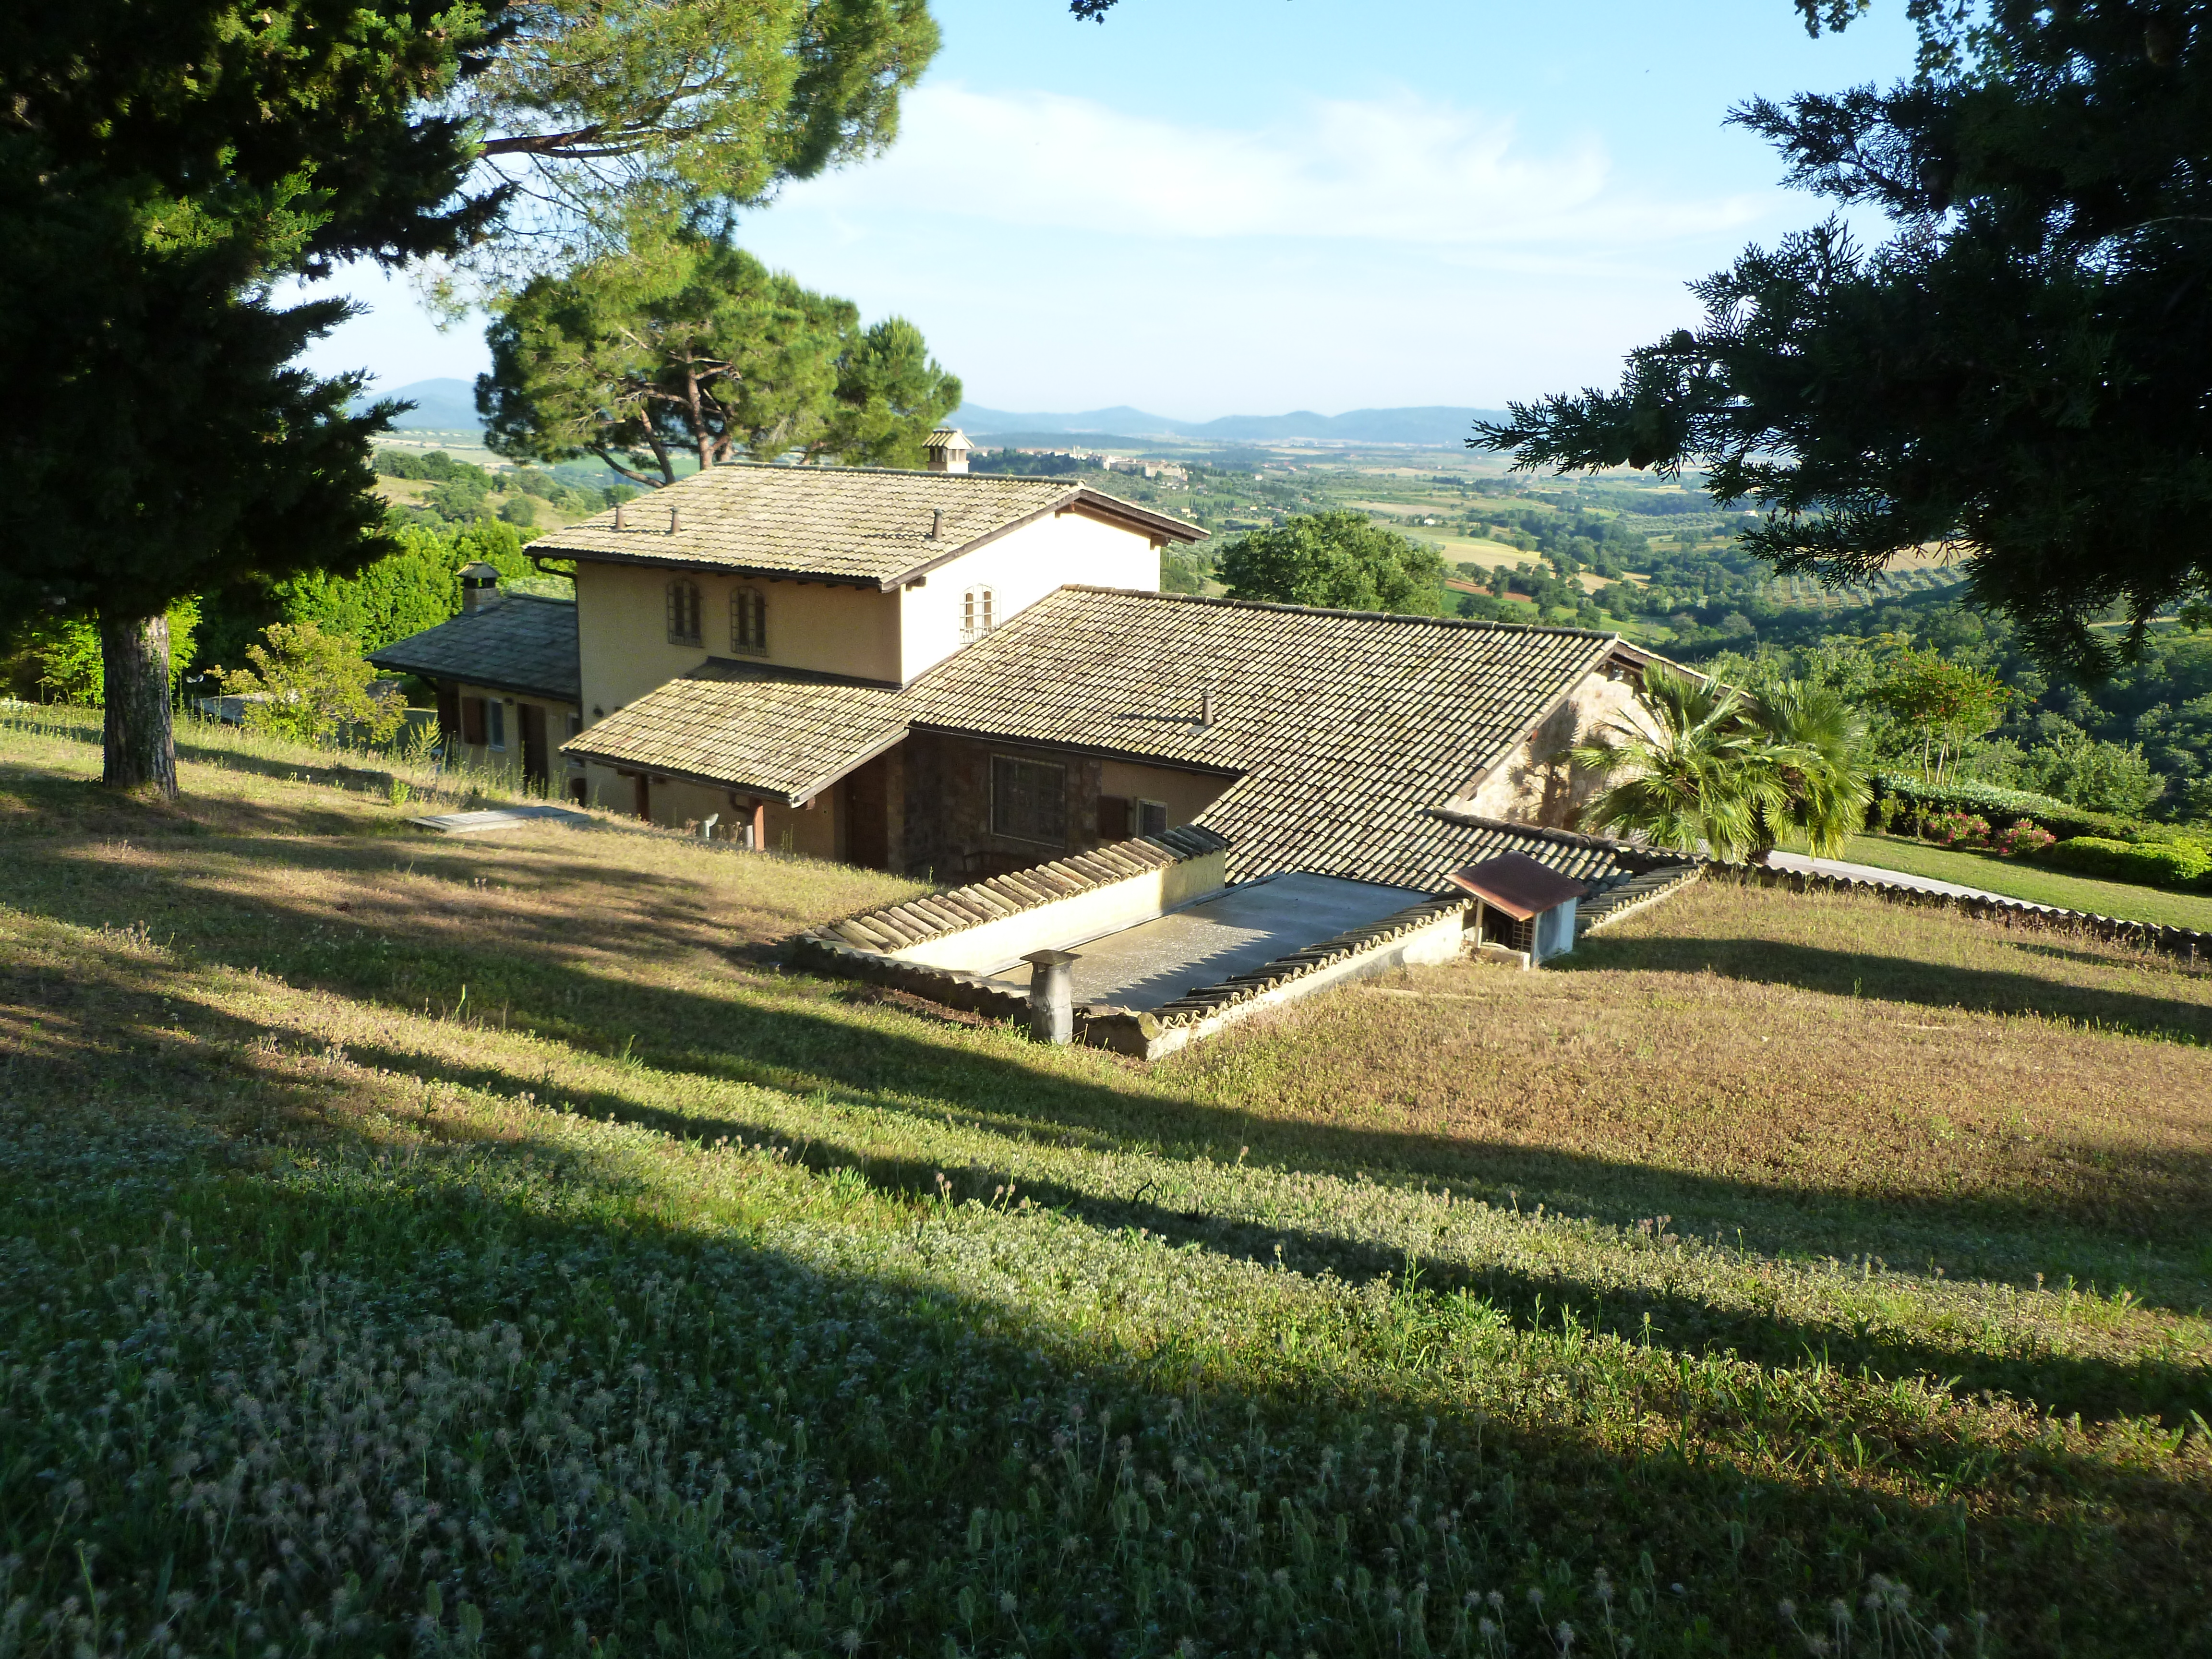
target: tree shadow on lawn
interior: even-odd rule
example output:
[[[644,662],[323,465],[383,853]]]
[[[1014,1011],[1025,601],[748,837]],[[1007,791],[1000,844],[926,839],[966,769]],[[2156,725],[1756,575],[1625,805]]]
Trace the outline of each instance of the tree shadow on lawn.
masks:
[[[2202,1045],[2212,1043],[2212,1004],[2068,984],[2025,974],[1916,961],[1877,953],[1840,951],[1784,941],[1647,936],[1595,939],[1547,965],[1547,970],[1591,974],[1620,971],[1714,974],[1749,982],[1787,986],[1826,994],[1979,1012],[2043,1015],[2106,1030]],[[2108,958],[2091,958],[2102,965],[2118,967]]]
[[[1484,1588],[1509,1587],[1551,1560],[1568,1563],[1579,1586],[1601,1565],[1636,1583],[1635,1557],[1650,1551],[1671,1623],[1700,1618],[1752,1647],[1773,1639],[1776,1599],[1853,1593],[1875,1571],[1909,1583],[1926,1611],[1955,1618],[1993,1596],[1994,1636],[2031,1646],[2049,1585],[2067,1585],[2067,1615],[2154,1641],[2202,1616],[2202,1585],[2156,1569],[2204,1508],[2187,1483],[2057,1449],[2038,1450],[2039,1472],[2060,1494],[2047,1502],[2015,1491],[2006,1452],[1939,1423],[1864,1477],[1815,1454],[1792,1479],[1714,1445],[1711,1430],[1748,1438],[1735,1407],[1722,1403],[1705,1434],[1682,1424],[1668,1447],[1623,1455],[1580,1428],[1471,1412],[1447,1374],[1381,1365],[1349,1382],[1313,1366],[1248,1382],[1205,1352],[1172,1346],[1141,1353],[943,1282],[823,1267],[760,1237],[704,1237],[635,1214],[608,1221],[589,1203],[551,1214],[480,1182],[440,1183],[359,1163],[348,1188],[298,1187],[250,1170],[179,1199],[198,1250],[235,1242],[228,1259],[264,1263],[264,1297],[328,1304],[331,1292],[288,1280],[302,1259],[372,1295],[381,1318],[530,1322],[540,1346],[556,1332],[624,1356],[613,1387],[651,1382],[690,1407],[694,1374],[720,1386],[735,1413],[787,1382],[825,1498],[845,1487],[866,1498],[842,1522],[867,1583],[917,1582],[872,1635],[890,1648],[927,1645],[952,1627],[972,1505],[1013,1510],[1048,1441],[1108,1407],[1133,1453],[1131,1482],[1152,1473],[1182,1492],[1185,1460],[1223,1471],[1271,1517],[1290,1502],[1346,1513],[1345,1555],[1322,1570],[1430,1576],[1437,1510],[1460,1504]],[[1099,1626],[1048,1644],[1052,1651],[1103,1651],[1108,1632],[1136,1635],[1126,1558],[1157,1572],[1176,1535],[1139,1533],[1066,1569]],[[1427,1415],[1435,1437],[1425,1530],[1411,1548],[1394,1502],[1358,1500],[1350,1486],[1392,1436]],[[651,1571],[657,1510],[635,1509],[638,1636],[684,1614],[676,1572]],[[688,1409],[665,1413],[653,1449],[671,1469],[724,1454],[730,1415]],[[1255,1562],[1276,1553],[1256,1530],[1183,1571],[1249,1607]],[[781,1510],[748,1504],[721,1524],[741,1542],[814,1571],[817,1550],[788,1547],[764,1522]],[[518,1650],[527,1615],[486,1571],[479,1589],[494,1645]],[[143,1214],[97,1202],[49,1225],[143,1240]],[[275,1529],[247,1528],[235,1544],[251,1571],[276,1561]],[[719,1305],[741,1339],[716,1368],[703,1337]],[[1552,1580],[1544,1616],[1595,1617],[1565,1580]],[[1314,1480],[1323,1449],[1349,1448],[1341,1496]],[[566,1146],[524,1140],[571,1180],[589,1180]],[[842,1373],[844,1345],[866,1340],[878,1380]],[[532,1390],[512,1390],[514,1437],[529,1444]],[[120,1537],[106,1542],[112,1571],[146,1567]],[[1829,1428],[1781,1412],[1773,1431],[1809,1437]],[[425,1461],[424,1486],[471,1466],[450,1457]],[[567,1492],[525,1486],[521,1514]],[[214,1382],[186,1372],[171,1385],[192,1391]],[[1082,1455],[1109,1454],[1093,1427]],[[500,1463],[482,1439],[470,1458]],[[1446,1607],[1458,1586],[1436,1573]],[[457,1514],[478,1501],[453,1489]]]
[[[1785,1370],[1818,1354],[1828,1364],[1885,1376],[1917,1376],[1974,1392],[1985,1389],[2093,1419],[2157,1411],[2179,1419],[2191,1408],[2212,1413],[2212,1385],[2203,1367],[2153,1358],[2123,1363],[2089,1357],[1998,1355],[1843,1322],[1819,1322],[1717,1304],[1705,1297],[1407,1251],[1401,1244],[1147,1201],[1144,1186],[1127,1196],[1073,1186],[1038,1171],[1016,1145],[992,1164],[927,1159],[817,1130],[799,1139],[772,1116],[706,1107],[692,1111],[653,1106],[616,1091],[554,1081],[547,1069],[459,1063],[416,1045],[351,1040],[343,1048],[350,1065],[507,1097],[528,1097],[538,1108],[641,1126],[695,1145],[726,1140],[780,1149],[817,1175],[850,1170],[879,1192],[911,1200],[933,1200],[948,1179],[954,1198],[984,1202],[1016,1189],[1033,1202],[1103,1230],[1145,1228],[1169,1248],[1185,1243],[1232,1258],[1268,1261],[1279,1249],[1285,1267],[1361,1283],[1417,1269],[1431,1291],[1476,1294],[1522,1328],[1536,1329],[1571,1314],[1583,1328],[1702,1354],[1732,1354]],[[267,1019],[249,1022],[204,1006],[194,1023],[239,1049],[271,1036],[309,1052],[331,1042],[327,1030]],[[1747,1194],[1736,1182],[1671,1176],[1662,1197],[1688,1212],[1702,1205],[1741,1215]],[[1651,1181],[1650,1172],[1586,1156],[1553,1154],[1566,1182],[1605,1188]],[[776,1083],[833,1106],[873,1111],[914,1109],[870,1093],[820,1089],[813,1078]],[[1332,1131],[1354,1141],[1337,1156],[1381,1148],[1402,1158],[1407,1137]],[[1258,1134],[1242,1116],[1177,1103],[1223,1127]],[[1479,1167],[1488,1148],[1444,1142],[1461,1168]],[[148,1029],[162,994],[147,987],[131,1018]],[[1479,1180],[1458,1196],[1497,1195],[1495,1182]],[[1440,1158],[1425,1164],[1428,1191],[1449,1190],[1435,1174]],[[167,973],[182,997],[188,975]],[[842,1025],[828,1034],[850,1042],[856,1033]],[[741,1083],[715,1069],[693,1074]]]
[[[2193,1255],[2201,1246],[2203,1161],[2133,1158],[2103,1173],[2107,1200],[2126,1213],[2055,1218],[2080,1235],[2054,1234],[2052,1210],[2023,1197],[1883,1197],[1799,1182],[1757,1184],[1550,1150],[1419,1133],[1279,1120],[1163,1091],[1138,1064],[1096,1059],[1105,1077],[1069,1077],[1054,1058],[878,1002],[872,994],[842,984],[732,970],[720,994],[654,985],[574,961],[573,952],[666,950],[671,939],[659,919],[562,912],[514,930],[563,954],[549,960],[517,957],[515,936],[460,937],[387,918],[362,947],[312,933],[333,917],[272,892],[258,901],[279,934],[250,942],[204,927],[179,935],[212,960],[337,991],[413,1018],[428,1007],[458,1007],[465,986],[473,1006],[501,1006],[504,1026],[600,1056],[625,1052],[641,1063],[873,1110],[982,1121],[995,1132],[1183,1157],[1243,1145],[1261,1164],[1449,1183],[1462,1198],[1546,1205],[1625,1228],[1660,1214],[1676,1218],[1678,1232],[1742,1234],[1762,1252],[1846,1257],[1867,1254],[1916,1264],[1934,1255],[1954,1276],[2004,1253],[2061,1275],[2075,1269],[2069,1249],[2102,1258],[2093,1276],[2106,1280],[2144,1235]],[[2116,1268],[2160,1304],[2187,1310],[2205,1300],[2201,1279],[2136,1255]],[[82,883],[43,907],[58,919],[94,927],[117,919],[112,894]],[[206,910],[208,896],[157,872],[142,894],[177,884],[179,900]]]

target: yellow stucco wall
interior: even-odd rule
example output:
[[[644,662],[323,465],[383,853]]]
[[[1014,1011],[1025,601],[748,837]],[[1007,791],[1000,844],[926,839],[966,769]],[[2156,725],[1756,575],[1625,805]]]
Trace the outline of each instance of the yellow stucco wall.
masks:
[[[472,744],[462,742],[457,731],[448,743],[447,754],[453,762],[499,773],[511,773],[520,781],[523,772],[524,757],[520,708],[533,703],[545,710],[549,775],[548,793],[554,797],[566,797],[572,769],[559,748],[569,735],[568,717],[578,712],[575,705],[493,690],[462,682],[457,688],[458,696],[504,703],[505,744],[496,750],[489,744]],[[489,714],[486,712],[486,734],[489,737]]]
[[[757,589],[766,600],[767,663],[890,682],[899,677],[899,597],[859,588],[579,562],[577,574],[580,665],[585,709],[611,712],[713,657],[738,658],[731,640],[731,595],[742,586]],[[680,577],[696,582],[702,592],[701,643],[694,647],[667,641],[667,586]]]
[[[731,839],[749,817],[749,807],[741,801],[734,805],[729,792],[689,781],[653,775],[648,790],[652,823],[665,828],[683,829],[703,824],[709,816],[719,816],[713,836],[717,841]],[[842,855],[837,791],[825,791],[811,808],[788,808],[772,802],[766,807],[765,850],[789,852],[830,860]],[[590,804],[627,816],[635,811],[635,780],[595,762],[586,768]]]
[[[1602,667],[1582,678],[1562,702],[1510,755],[1480,778],[1471,793],[1450,804],[1480,816],[1558,828],[1576,828],[1583,808],[1601,787],[1601,780],[1568,764],[1560,753],[1616,720],[1625,720],[1649,732],[1652,725],[1638,699],[1634,677]]]
[[[730,636],[730,596],[742,586],[757,589],[767,602],[767,663],[893,683],[908,682],[961,647],[965,593],[974,586],[992,588],[994,622],[1001,624],[1062,585],[1077,584],[1157,590],[1159,556],[1145,536],[1072,512],[1038,520],[930,573],[924,580],[894,592],[805,582],[579,561],[576,580],[584,709],[611,712],[697,666],[708,656],[738,657]],[[701,644],[671,645],[666,639],[668,585],[679,578],[695,581],[702,591]]]
[[[988,585],[994,592],[994,622],[1000,625],[1061,586],[1077,584],[1157,591],[1160,557],[1146,536],[1074,513],[1063,513],[1025,526],[930,573],[923,584],[903,588],[898,596],[901,611],[900,678],[909,681],[961,647],[964,593],[971,587]]]
[[[1228,777],[1112,760],[1103,762],[1099,787],[1101,794],[1159,801],[1167,806],[1170,829],[1188,824],[1235,781]]]

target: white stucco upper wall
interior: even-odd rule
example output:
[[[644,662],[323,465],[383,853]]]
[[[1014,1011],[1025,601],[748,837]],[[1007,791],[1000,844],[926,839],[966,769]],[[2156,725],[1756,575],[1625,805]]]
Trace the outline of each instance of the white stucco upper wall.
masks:
[[[900,679],[909,681],[961,648],[965,593],[986,586],[994,592],[994,622],[999,626],[1063,585],[1084,585],[1158,591],[1160,556],[1146,535],[1078,512],[1064,511],[1019,528],[929,573],[925,581],[900,590]]]

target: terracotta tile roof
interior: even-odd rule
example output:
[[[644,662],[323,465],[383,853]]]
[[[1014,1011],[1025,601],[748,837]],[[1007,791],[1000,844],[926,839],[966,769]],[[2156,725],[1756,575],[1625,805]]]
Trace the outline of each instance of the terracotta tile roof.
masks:
[[[1198,818],[1230,837],[1232,880],[1288,868],[1436,891],[1447,871],[1514,841],[1434,814],[1464,781],[1516,747],[1562,693],[1613,651],[1613,636],[1585,630],[1306,609],[1182,596],[1070,587],[1048,597],[927,676],[905,694],[915,726],[1072,746],[1242,775]],[[1545,862],[1613,867],[1611,857],[1564,848]],[[1199,719],[1210,688],[1214,719]]]
[[[803,937],[881,952],[899,951],[1220,849],[1227,844],[1218,833],[1194,825],[1105,845],[1021,871],[832,923]]]
[[[563,753],[628,768],[684,777],[799,804],[905,737],[908,728],[895,688],[801,671],[715,659],[596,722],[563,745]]]
[[[744,463],[717,466],[624,505],[618,530],[615,509],[542,536],[531,545],[533,555],[795,574],[890,589],[967,549],[1042,515],[1071,509],[1124,523],[1160,540],[1203,540],[1206,532],[1106,494],[1060,479],[861,468],[793,467]]]
[[[367,653],[368,660],[380,668],[576,703],[580,700],[576,607],[574,602],[508,593],[483,611],[460,613],[445,623]]]
[[[1228,839],[1231,881],[1290,868],[1435,892],[1455,867],[1514,850],[1596,889],[1643,866],[1613,844],[1577,836],[1447,816],[1438,810],[1467,780],[1516,746],[1564,691],[1617,647],[1613,636],[1583,630],[1310,610],[1180,596],[1073,587],[1060,590],[902,691],[732,663],[661,687],[568,743],[566,752],[684,775],[797,801],[918,727],[1065,746],[1231,775],[1235,780],[1197,821]],[[1209,688],[1215,718],[1199,719]]]

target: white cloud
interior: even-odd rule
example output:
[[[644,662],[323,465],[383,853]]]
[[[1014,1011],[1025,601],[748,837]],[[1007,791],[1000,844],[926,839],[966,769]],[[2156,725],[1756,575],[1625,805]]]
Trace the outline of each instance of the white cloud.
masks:
[[[911,211],[1029,227],[1102,229],[1159,238],[1274,237],[1382,241],[1472,250],[1563,244],[1607,247],[1728,230],[1759,218],[1768,204],[1745,195],[1674,202],[1619,188],[1602,143],[1587,137],[1546,155],[1517,144],[1513,122],[1407,94],[1384,100],[1309,100],[1275,124],[1250,132],[1137,116],[1087,100],[1042,92],[988,94],[940,84],[911,93],[902,106],[901,137],[886,157],[793,188],[779,209],[866,214]]]

